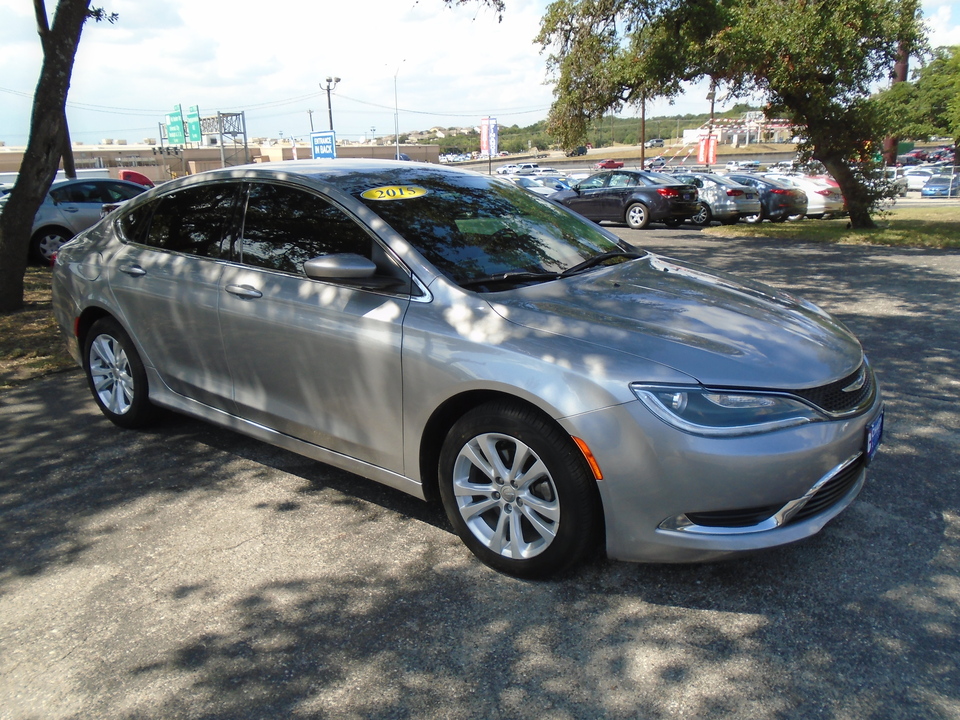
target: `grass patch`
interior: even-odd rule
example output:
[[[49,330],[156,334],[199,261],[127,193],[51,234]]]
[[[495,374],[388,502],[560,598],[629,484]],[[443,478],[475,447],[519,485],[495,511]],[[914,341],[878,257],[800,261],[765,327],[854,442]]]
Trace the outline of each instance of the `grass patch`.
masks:
[[[882,245],[887,246],[948,249],[960,247],[960,206],[952,203],[941,207],[919,206],[896,206],[876,217],[877,228],[866,230],[854,230],[847,228],[847,219],[821,220],[805,219],[799,222],[750,224],[741,223],[736,225],[706,228],[704,232],[714,236],[727,237],[760,237],[811,242]]]
[[[12,387],[37,377],[77,366],[68,354],[53,317],[51,301],[51,268],[29,267],[25,276],[24,308],[12,313],[0,314],[0,389]]]

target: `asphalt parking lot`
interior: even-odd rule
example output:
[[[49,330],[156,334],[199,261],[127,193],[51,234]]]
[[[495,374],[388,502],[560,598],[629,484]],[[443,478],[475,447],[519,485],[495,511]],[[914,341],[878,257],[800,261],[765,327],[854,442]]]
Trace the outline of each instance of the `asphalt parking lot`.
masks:
[[[960,718],[960,322],[960,252],[715,239],[692,229],[635,231],[616,227],[620,236],[666,255],[760,280],[811,299],[837,315],[859,335],[880,376],[887,403],[886,438],[859,499],[815,539],[721,564],[654,566],[597,561],[558,581],[529,583],[499,575],[478,563],[448,528],[441,509],[332,468],[187,418],[168,416],[150,432],[119,431],[99,415],[78,371],[54,375],[0,395],[0,718],[623,718],[764,718],[817,719]]]

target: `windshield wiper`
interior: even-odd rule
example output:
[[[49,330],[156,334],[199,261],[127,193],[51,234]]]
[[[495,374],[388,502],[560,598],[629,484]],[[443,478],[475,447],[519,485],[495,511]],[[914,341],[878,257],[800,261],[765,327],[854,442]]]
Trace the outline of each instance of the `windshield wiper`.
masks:
[[[617,258],[632,259],[636,259],[644,256],[644,254],[630,251],[611,251],[596,255],[560,273],[559,277],[564,278],[581,273],[608,260]]]
[[[461,287],[466,288],[485,285],[507,283],[518,283],[526,281],[531,281],[544,282],[557,279],[563,276],[562,273],[552,272],[520,271],[508,271],[503,273],[497,273],[478,277],[458,282]]]

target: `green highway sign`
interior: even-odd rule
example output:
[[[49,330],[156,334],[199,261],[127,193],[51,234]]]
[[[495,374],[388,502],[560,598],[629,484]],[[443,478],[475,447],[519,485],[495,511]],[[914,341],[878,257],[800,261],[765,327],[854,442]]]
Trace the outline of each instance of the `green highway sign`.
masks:
[[[168,143],[172,145],[183,145],[186,141],[184,131],[182,111],[180,105],[176,105],[173,113],[165,115],[166,121],[165,125],[166,129]]]
[[[187,114],[187,122],[188,138],[190,142],[202,142],[201,122],[199,108],[198,106],[189,106]]]

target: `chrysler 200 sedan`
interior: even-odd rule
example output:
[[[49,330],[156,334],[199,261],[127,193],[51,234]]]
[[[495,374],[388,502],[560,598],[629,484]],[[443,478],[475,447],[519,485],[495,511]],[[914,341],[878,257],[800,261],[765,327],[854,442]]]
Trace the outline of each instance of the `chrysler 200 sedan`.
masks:
[[[148,424],[159,407],[192,415],[430,500],[439,499],[459,537],[484,563],[523,578],[554,574],[584,560],[601,542],[612,559],[654,562],[702,561],[794,542],[814,534],[855,500],[882,435],[882,394],[858,341],[841,323],[813,305],[750,280],[738,280],[639,250],[555,203],[481,174],[406,161],[334,160],[230,168],[179,179],[143,193],[62,247],[54,269],[55,316],[104,416],[131,429]]]

